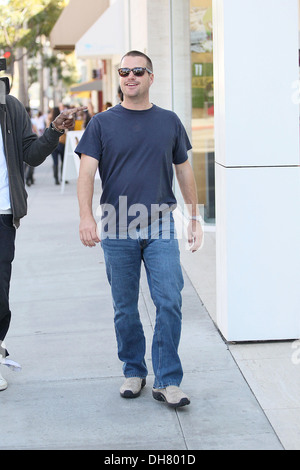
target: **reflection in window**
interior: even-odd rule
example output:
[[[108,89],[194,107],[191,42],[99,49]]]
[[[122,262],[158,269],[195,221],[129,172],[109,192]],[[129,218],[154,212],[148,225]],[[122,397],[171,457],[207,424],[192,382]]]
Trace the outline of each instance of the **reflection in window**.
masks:
[[[193,166],[198,189],[198,194],[199,204],[204,204],[204,218],[207,223],[214,223],[215,219],[215,188],[214,165],[214,95],[213,72],[213,38],[212,15],[212,0],[190,0],[190,19],[191,41],[192,85],[192,133],[193,155]]]

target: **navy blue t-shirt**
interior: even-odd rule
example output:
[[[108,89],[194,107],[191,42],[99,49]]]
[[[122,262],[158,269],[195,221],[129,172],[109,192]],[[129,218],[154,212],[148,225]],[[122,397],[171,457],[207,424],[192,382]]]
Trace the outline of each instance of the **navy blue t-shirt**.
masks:
[[[148,110],[138,111],[130,110],[119,104],[112,108],[93,117],[89,123],[75,151],[80,156],[84,154],[99,160],[99,170],[102,183],[102,193],[100,203],[102,207],[108,204],[114,207],[119,218],[119,208],[120,196],[126,196],[128,209],[135,204],[144,205],[151,214],[151,205],[160,205],[165,204],[171,208],[177,203],[172,189],[173,175],[173,164],[182,164],[188,159],[187,152],[192,148],[185,130],[178,116],[173,112],[154,105]]]

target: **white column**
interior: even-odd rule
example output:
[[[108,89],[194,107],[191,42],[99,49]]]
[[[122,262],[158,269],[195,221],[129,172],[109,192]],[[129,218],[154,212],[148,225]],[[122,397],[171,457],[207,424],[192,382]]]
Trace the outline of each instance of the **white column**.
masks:
[[[140,50],[149,56],[153,62],[155,79],[152,87],[150,96],[153,103],[164,108],[174,110],[183,122],[189,134],[191,133],[191,85],[190,42],[189,14],[190,16],[189,2],[179,2],[175,0],[130,0],[130,17],[132,49]]]
[[[299,107],[293,101],[293,84],[298,78],[298,0],[213,0],[214,34],[215,131],[216,168],[217,323],[227,341],[294,339],[300,337],[300,176],[299,143]]]

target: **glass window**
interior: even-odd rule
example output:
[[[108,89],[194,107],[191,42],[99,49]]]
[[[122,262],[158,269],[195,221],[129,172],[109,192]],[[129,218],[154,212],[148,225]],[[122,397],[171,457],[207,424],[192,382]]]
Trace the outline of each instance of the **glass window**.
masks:
[[[193,156],[193,167],[197,183],[199,204],[203,204],[204,208],[204,219],[206,223],[215,223],[215,194],[214,147],[214,94],[213,71],[213,36],[212,13],[212,0],[190,0],[190,33],[191,53],[192,75],[192,134]]]

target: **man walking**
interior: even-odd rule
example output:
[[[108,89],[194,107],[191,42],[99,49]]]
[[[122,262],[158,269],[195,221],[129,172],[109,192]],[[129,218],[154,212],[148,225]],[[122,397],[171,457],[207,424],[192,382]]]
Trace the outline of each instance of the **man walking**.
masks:
[[[119,70],[120,84],[124,97],[122,103],[92,118],[76,150],[81,158],[80,172],[78,180],[78,196],[80,211],[80,239],[85,246],[92,247],[101,241],[105,259],[107,275],[111,288],[115,314],[114,318],[119,357],[122,362],[125,381],[120,390],[121,396],[125,398],[137,398],[146,383],[147,369],[145,361],[145,339],[138,311],[138,302],[141,262],[145,265],[150,292],[156,308],[156,321],[152,345],[152,361],[155,378],[152,393],[155,399],[166,402],[173,407],[183,406],[190,403],[188,396],[180,389],[183,373],[178,351],[181,329],[181,293],[183,283],[178,244],[174,230],[172,211],[176,204],[172,188],[173,164],[185,202],[191,210],[188,232],[192,252],[201,246],[203,234],[198,212],[195,179],[186,153],[191,147],[188,137],[176,114],[153,105],[149,99],[150,88],[154,80],[153,66],[149,57],[138,51],[131,51],[123,57]],[[101,234],[97,230],[97,225],[92,212],[92,201],[95,176],[98,166],[102,182],[101,208],[103,213]]]
[[[0,365],[9,365],[10,361],[5,358],[9,355],[3,342],[10,326],[11,314],[9,303],[9,291],[11,275],[11,268],[15,250],[15,232],[20,223],[20,219],[27,214],[27,195],[24,183],[24,163],[34,167],[40,165],[56,147],[60,136],[68,129],[74,125],[73,115],[77,112],[76,108],[58,116],[48,129],[46,129],[44,135],[39,138],[32,131],[32,124],[29,116],[25,108],[17,99],[10,95],[6,96],[1,91],[0,104],[0,122],[1,126],[0,137]],[[0,391],[5,390],[8,386],[7,382],[0,373]]]

